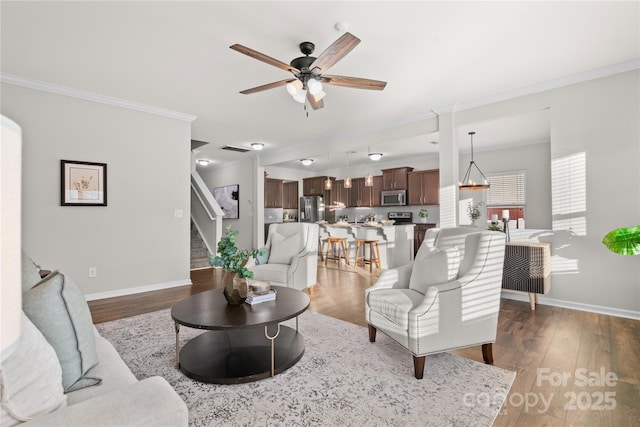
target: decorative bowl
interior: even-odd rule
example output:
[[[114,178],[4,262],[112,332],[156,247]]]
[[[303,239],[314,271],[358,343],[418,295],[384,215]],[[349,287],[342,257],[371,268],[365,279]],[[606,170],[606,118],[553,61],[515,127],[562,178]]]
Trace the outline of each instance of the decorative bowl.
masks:
[[[395,222],[395,220],[391,219],[386,219],[381,221],[384,227],[385,226],[390,226],[394,224]]]
[[[260,281],[256,282],[255,282],[250,285],[250,290],[253,295],[262,295],[266,294],[270,292],[271,288],[270,282]]]

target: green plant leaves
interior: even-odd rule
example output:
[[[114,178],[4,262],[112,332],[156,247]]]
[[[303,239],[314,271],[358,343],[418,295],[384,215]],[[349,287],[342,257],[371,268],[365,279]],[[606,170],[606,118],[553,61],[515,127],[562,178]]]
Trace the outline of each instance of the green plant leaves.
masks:
[[[236,240],[239,230],[232,230],[230,225],[226,227],[226,236],[220,239],[217,247],[218,251],[218,255],[210,257],[210,264],[216,267],[221,267],[226,270],[236,272],[240,278],[252,278],[253,274],[250,270],[244,267],[250,255],[254,257],[258,254],[258,249],[248,250],[239,250],[236,245]]]
[[[634,226],[636,227],[620,228],[611,231],[603,238],[602,243],[612,252],[624,255],[640,255],[640,226]]]

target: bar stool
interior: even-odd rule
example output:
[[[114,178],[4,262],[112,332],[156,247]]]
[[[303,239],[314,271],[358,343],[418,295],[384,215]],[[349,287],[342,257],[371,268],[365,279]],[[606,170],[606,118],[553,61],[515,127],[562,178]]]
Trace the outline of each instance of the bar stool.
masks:
[[[356,244],[356,248],[355,263],[354,268],[360,265],[365,267],[368,263],[371,273],[373,265],[374,263],[378,269],[381,269],[380,255],[378,242],[377,240],[373,240],[357,239]],[[366,258],[366,254],[367,244],[369,248],[369,258]],[[359,255],[361,246],[362,248],[362,255]]]
[[[348,253],[347,248],[347,238],[341,237],[327,237],[327,247],[326,254],[324,258],[325,266],[328,260],[335,260],[339,262],[342,259],[344,259],[347,265],[350,265]],[[336,248],[337,250],[337,256],[336,253]]]

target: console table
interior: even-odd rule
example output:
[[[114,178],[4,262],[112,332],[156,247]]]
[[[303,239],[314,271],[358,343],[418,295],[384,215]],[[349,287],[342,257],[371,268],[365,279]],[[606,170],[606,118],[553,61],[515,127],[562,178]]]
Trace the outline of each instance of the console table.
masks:
[[[529,296],[531,310],[535,310],[535,304],[538,303],[538,298],[540,294],[545,294],[549,292],[551,283],[551,267],[550,244],[546,243],[523,241],[514,241],[506,243],[502,288],[507,290],[527,293]]]

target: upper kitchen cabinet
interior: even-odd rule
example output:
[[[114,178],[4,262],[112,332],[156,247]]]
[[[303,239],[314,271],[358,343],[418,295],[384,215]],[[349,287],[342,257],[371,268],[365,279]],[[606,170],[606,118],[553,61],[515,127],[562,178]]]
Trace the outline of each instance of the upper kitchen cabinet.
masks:
[[[439,205],[439,171],[437,168],[432,170],[418,171],[408,173],[408,188],[407,195],[408,205]]]
[[[279,179],[265,178],[264,188],[265,186],[264,207],[267,208],[283,208],[283,181]]]
[[[285,209],[298,209],[298,204],[299,200],[298,195],[298,181],[291,181],[283,183],[282,206]]]
[[[326,176],[318,176],[320,177],[315,177],[303,179],[303,196],[325,196],[324,189],[324,185],[327,178]],[[330,179],[335,180],[333,177]]]
[[[348,191],[348,200],[347,207],[373,207],[381,205],[382,176],[375,176],[373,179],[373,186],[369,187],[365,185],[365,178],[352,178],[352,186]]]
[[[349,202],[348,197],[348,189],[344,187],[344,180],[336,180],[333,185],[333,188],[331,192],[332,196],[331,200],[329,200],[330,204],[337,204],[343,203],[347,207]]]
[[[386,191],[389,190],[408,190],[408,173],[414,170],[410,167],[401,167],[399,168],[386,169],[382,170],[382,190]]]
[[[372,191],[371,200],[371,207],[381,207],[381,192],[383,188],[383,176],[373,176],[373,186],[371,187]]]

